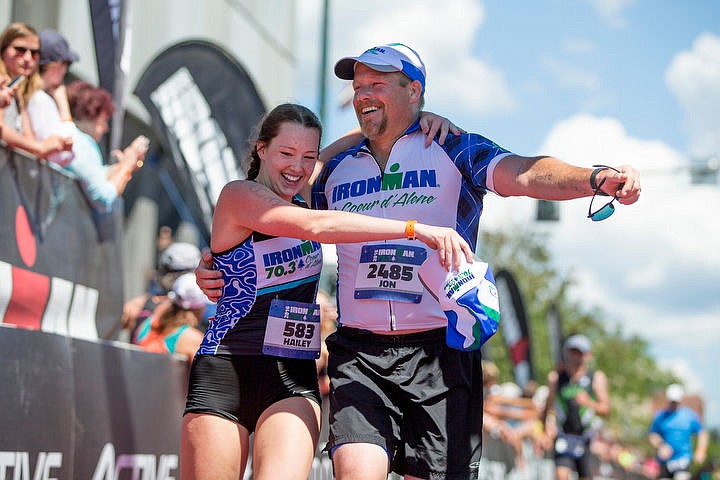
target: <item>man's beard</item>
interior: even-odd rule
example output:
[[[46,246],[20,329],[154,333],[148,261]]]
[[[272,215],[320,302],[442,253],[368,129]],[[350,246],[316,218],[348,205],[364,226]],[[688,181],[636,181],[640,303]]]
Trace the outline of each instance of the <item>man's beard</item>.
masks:
[[[387,131],[387,117],[383,116],[379,123],[376,122],[359,120],[361,131],[364,136],[370,140],[383,134]]]

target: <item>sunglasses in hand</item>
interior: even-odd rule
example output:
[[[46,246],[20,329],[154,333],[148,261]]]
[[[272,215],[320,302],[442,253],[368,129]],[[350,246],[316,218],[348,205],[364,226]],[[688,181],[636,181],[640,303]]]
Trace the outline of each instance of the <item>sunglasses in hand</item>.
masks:
[[[609,196],[601,190],[601,189],[604,184],[606,179],[603,179],[595,188],[589,207],[587,217],[596,222],[604,220],[610,217],[615,211],[614,201],[617,200],[617,192],[622,188],[623,184],[619,185],[616,193],[612,196],[611,200],[598,209],[593,212],[593,204],[597,196]],[[596,172],[600,171],[603,169],[610,169],[620,173],[620,171],[612,167],[605,165],[592,165],[597,168]]]

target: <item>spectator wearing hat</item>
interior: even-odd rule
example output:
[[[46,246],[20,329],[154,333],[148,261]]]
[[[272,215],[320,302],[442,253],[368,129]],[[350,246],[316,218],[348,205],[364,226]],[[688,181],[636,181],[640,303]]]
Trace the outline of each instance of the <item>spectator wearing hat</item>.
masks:
[[[697,413],[690,408],[681,404],[684,396],[684,388],[678,384],[672,384],[667,387],[665,394],[667,405],[656,413],[650,427],[649,442],[657,451],[656,457],[660,465],[660,478],[683,480],[691,478],[690,470],[693,460],[699,464],[705,462],[709,437],[708,432],[703,426]],[[692,447],[692,438],[697,436],[697,442],[694,454]]]
[[[201,253],[198,247],[190,243],[184,242],[172,242],[158,255],[158,267],[153,278],[148,285],[148,291],[127,301],[123,306],[122,324],[124,329],[129,331],[131,342],[136,338],[139,326],[144,320],[153,315],[161,315],[169,306],[170,300],[168,295],[177,279],[184,274],[192,272],[199,261]]]
[[[545,429],[550,437],[555,439],[554,450],[556,469],[556,477],[560,480],[567,480],[574,470],[580,479],[591,477],[591,459],[590,444],[598,432],[602,424],[601,418],[609,415],[610,411],[607,378],[603,371],[590,369],[590,362],[592,358],[592,343],[585,335],[578,334],[568,337],[563,346],[563,363],[558,370],[550,372],[548,378],[549,391],[545,411]]]
[[[39,139],[33,129],[29,115],[29,104],[42,90],[43,81],[38,70],[38,62],[40,54],[40,39],[34,28],[25,23],[17,22],[9,25],[0,35],[0,81],[9,84],[12,78],[18,80],[12,92],[12,99],[6,99],[7,92],[3,90],[3,99],[0,103],[0,138],[12,148],[20,148],[40,158],[45,158],[56,152],[70,150],[72,146],[72,138],[66,135],[51,134]]]
[[[147,351],[158,353],[177,354],[185,357],[190,364],[203,338],[203,333],[196,328],[207,304],[207,298],[196,284],[195,275],[191,273],[186,273],[178,277],[168,295],[170,305],[161,313],[152,315],[141,323],[134,343]]]
[[[70,49],[67,41],[62,34],[55,30],[46,29],[40,32],[40,44],[39,71],[44,85],[43,90],[39,90],[30,100],[28,104],[28,113],[33,130],[37,138],[43,139],[55,134],[72,137],[74,128],[72,121],[64,80],[67,73],[72,63],[79,60],[79,55]],[[47,159],[64,167],[71,162],[75,155],[72,151],[63,151],[51,154]]]

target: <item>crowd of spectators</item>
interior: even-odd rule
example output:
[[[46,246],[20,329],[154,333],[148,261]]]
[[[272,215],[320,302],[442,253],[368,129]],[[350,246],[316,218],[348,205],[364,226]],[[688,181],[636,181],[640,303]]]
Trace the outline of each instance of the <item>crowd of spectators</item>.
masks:
[[[594,468],[596,478],[637,478],[660,479],[720,478],[720,465],[706,465],[706,451],[708,443],[708,432],[702,426],[698,415],[685,404],[686,399],[682,390],[678,385],[671,385],[663,395],[662,407],[654,413],[654,421],[648,428],[648,442],[656,452],[648,455],[647,450],[628,445],[608,428],[600,427],[590,443],[590,452],[595,459]],[[543,416],[550,387],[530,381],[524,390],[512,381],[499,382],[499,369],[492,361],[483,360],[484,407],[484,435],[501,441],[512,449],[514,456],[514,467],[521,477],[530,475],[526,470],[529,459],[553,459],[555,436],[544,427]],[[686,467],[693,463],[695,474],[684,476],[667,471],[669,459],[680,458],[682,454],[687,458]],[[679,417],[691,419],[683,422],[667,419],[676,412],[682,413]],[[714,476],[700,476],[705,470],[714,472]],[[683,447],[676,446],[674,451],[668,446],[672,443]],[[696,437],[692,443],[696,446],[691,450],[691,437]]]
[[[111,94],[107,90],[80,80],[65,86],[66,74],[73,63],[80,60],[61,33],[50,29],[38,32],[31,26],[21,22],[15,22],[6,27],[0,35],[0,137],[9,147],[23,150],[42,160],[46,160],[76,176],[94,211],[102,214],[110,211],[134,174],[142,167],[149,143],[145,136],[138,136],[124,149],[111,152],[111,159],[105,159],[99,144],[109,129],[109,121],[115,109]]]

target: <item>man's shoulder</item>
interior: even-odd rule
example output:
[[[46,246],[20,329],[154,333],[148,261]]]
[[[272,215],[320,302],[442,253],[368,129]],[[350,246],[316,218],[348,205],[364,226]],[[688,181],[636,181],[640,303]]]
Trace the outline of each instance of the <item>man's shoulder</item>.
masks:
[[[444,144],[440,146],[452,156],[453,153],[465,151],[470,152],[482,153],[487,156],[493,157],[499,154],[506,153],[510,153],[510,151],[499,145],[492,140],[478,133],[469,133],[455,134],[449,133],[446,138]],[[439,142],[436,136],[435,143]]]

